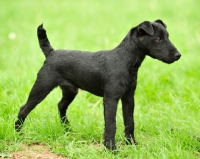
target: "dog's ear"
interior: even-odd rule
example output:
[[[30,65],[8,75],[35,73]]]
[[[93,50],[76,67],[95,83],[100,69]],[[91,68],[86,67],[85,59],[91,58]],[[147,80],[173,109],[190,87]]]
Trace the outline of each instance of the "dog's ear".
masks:
[[[153,34],[154,36],[154,31],[153,27],[149,21],[144,21],[144,22],[139,25],[138,24],[137,30],[139,34],[140,35],[147,34],[152,36]]]
[[[154,22],[159,23],[162,25],[166,28],[167,28],[167,25],[161,20],[159,19]]]

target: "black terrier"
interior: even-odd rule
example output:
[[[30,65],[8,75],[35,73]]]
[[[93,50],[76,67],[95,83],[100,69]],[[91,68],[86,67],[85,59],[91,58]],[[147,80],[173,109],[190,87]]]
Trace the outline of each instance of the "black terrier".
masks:
[[[116,114],[118,101],[121,99],[122,103],[124,124],[125,126],[125,136],[128,144],[132,143],[136,144],[136,141],[134,137],[134,119],[133,115],[134,111],[134,94],[136,87],[138,70],[146,55],[164,62],[167,63],[172,63],[182,57],[173,44],[168,39],[169,34],[166,30],[166,26],[160,19],[153,22],[145,21],[130,30],[129,32],[120,44],[115,49],[104,51],[100,51],[93,53],[85,51],[69,50],[54,50],[47,37],[46,32],[42,24],[38,27],[37,32],[40,46],[46,58],[44,63],[37,75],[37,78],[33,86],[25,105],[21,107],[18,115],[18,119],[15,124],[15,129],[19,131],[28,114],[56,87],[60,86],[63,96],[58,105],[61,121],[67,123],[66,111],[69,105],[78,93],[78,88],[85,90],[95,95],[103,97],[105,125],[104,138],[104,143],[105,147],[111,150],[115,150]]]

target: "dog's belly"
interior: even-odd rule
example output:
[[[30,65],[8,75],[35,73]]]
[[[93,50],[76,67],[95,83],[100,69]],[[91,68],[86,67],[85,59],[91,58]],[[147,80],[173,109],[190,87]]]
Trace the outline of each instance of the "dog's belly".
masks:
[[[67,88],[71,91],[75,93],[77,93],[79,88],[80,89],[81,89],[91,93],[97,96],[101,96],[101,98],[104,94],[103,88],[100,83],[99,80],[91,80],[90,78],[86,78],[81,80],[80,79],[78,80],[72,80],[74,81],[67,79],[61,80],[63,81],[59,84],[61,88],[63,87]]]
[[[101,85],[99,81],[97,80],[92,80],[86,79],[88,80],[83,80],[79,83],[78,81],[75,85],[76,87],[91,93],[95,95],[103,97],[102,96],[104,95],[102,86]]]
[[[75,93],[79,92],[78,91],[78,89],[82,89],[83,90],[91,93],[97,96],[103,97],[104,93],[103,89],[99,83],[95,81],[91,82],[80,82],[82,83],[74,82],[69,82],[68,80],[64,80],[58,85],[62,88],[66,88],[71,91]]]
[[[90,88],[80,88],[91,93],[97,96],[103,97],[104,93],[103,94],[103,89],[102,89],[98,87],[93,88],[89,87]]]

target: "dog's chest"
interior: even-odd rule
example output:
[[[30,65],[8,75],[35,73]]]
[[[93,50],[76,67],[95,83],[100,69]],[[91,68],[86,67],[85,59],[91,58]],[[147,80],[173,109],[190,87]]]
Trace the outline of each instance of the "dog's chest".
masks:
[[[140,65],[140,63],[139,65],[136,61],[136,63],[132,63],[128,65],[128,71],[129,75],[128,79],[127,79],[129,84],[132,83],[136,83],[137,79],[138,69]]]

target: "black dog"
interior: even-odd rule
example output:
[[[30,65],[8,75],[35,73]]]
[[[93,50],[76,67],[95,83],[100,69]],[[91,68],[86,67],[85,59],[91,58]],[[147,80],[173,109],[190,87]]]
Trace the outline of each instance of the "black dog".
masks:
[[[136,143],[134,136],[134,120],[133,116],[134,108],[134,92],[136,88],[138,70],[146,55],[162,61],[166,63],[171,63],[179,59],[181,55],[174,46],[168,39],[168,33],[166,30],[166,26],[160,19],[153,22],[146,21],[131,29],[127,35],[119,45],[112,50],[104,51],[99,51],[95,53],[67,50],[54,50],[50,44],[46,34],[46,32],[42,25],[38,27],[38,37],[40,46],[46,57],[44,64],[38,73],[37,78],[25,105],[21,107],[18,115],[18,119],[15,124],[15,129],[19,131],[28,114],[52,91],[52,89],[58,86],[62,89],[62,98],[58,105],[61,119],[62,122],[67,123],[66,111],[69,105],[73,100],[78,92],[78,88],[85,90],[103,98],[104,106],[105,129],[104,136],[104,143],[105,147],[112,150],[115,149],[116,115],[117,105],[119,100],[122,100],[123,115],[125,128],[125,136],[127,140],[127,143]]]

